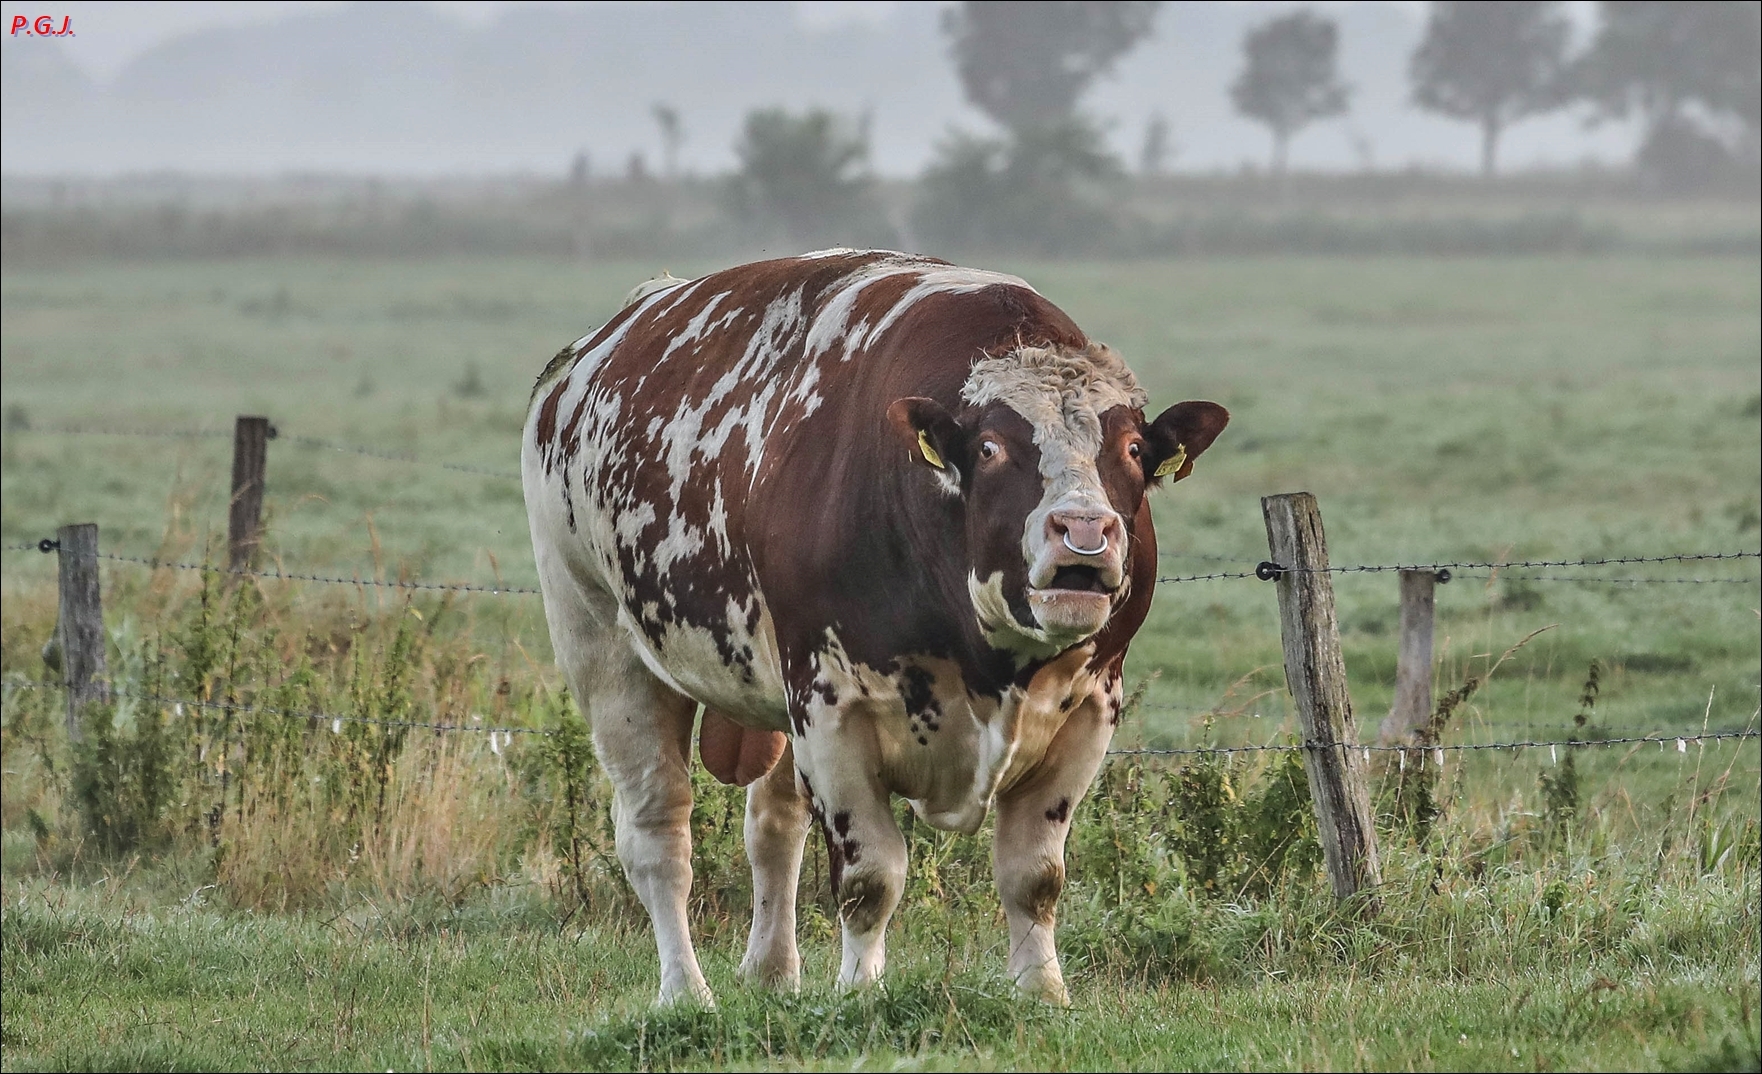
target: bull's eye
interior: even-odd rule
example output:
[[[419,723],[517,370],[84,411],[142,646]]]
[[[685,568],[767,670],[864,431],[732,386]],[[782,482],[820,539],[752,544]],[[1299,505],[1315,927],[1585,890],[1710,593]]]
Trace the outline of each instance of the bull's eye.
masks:
[[[1000,446],[993,440],[984,440],[981,446],[981,454],[983,458],[988,460],[997,456],[1001,450]]]

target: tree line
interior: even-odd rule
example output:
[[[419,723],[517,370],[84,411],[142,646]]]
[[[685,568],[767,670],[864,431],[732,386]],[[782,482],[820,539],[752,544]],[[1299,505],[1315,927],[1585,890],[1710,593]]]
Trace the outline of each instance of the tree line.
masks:
[[[1237,110],[1269,131],[1271,154],[1267,178],[1171,177],[1172,125],[1166,115],[1152,115],[1131,164],[1107,145],[1103,118],[1084,103],[1090,89],[1154,32],[1164,5],[1143,0],[1043,0],[1025,4],[966,2],[943,11],[942,34],[965,96],[995,125],[989,130],[949,129],[915,180],[883,183],[871,167],[869,118],[820,108],[755,110],[743,117],[732,173],[697,178],[679,168],[690,119],[665,101],[651,107],[662,149],[657,177],[639,153],[628,158],[623,181],[594,182],[586,154],[577,155],[563,183],[540,180],[517,192],[465,200],[423,193],[399,201],[369,189],[324,200],[203,210],[180,203],[106,207],[52,194],[50,209],[10,206],[0,221],[0,248],[9,256],[232,256],[283,253],[412,256],[458,251],[604,258],[718,255],[842,244],[1070,256],[1160,256],[1215,253],[1561,253],[1646,247],[1754,255],[1756,236],[1748,225],[1657,239],[1549,203],[1500,219],[1478,214],[1360,219],[1299,211],[1287,173],[1291,143],[1314,123],[1350,111],[1355,89],[1339,72],[1340,28],[1322,11],[1298,9],[1247,27],[1229,94]],[[1407,63],[1411,103],[1477,129],[1483,176],[1496,174],[1500,140],[1515,124],[1573,106],[1591,123],[1637,118],[1641,136],[1630,172],[1572,179],[1579,192],[1755,192],[1758,173],[1758,14],[1757,0],[1603,0],[1590,39],[1575,47],[1565,4],[1548,0],[1438,0]],[[1455,198],[1481,185],[1472,177],[1366,175],[1304,178],[1302,186],[1377,204],[1423,187]],[[1535,176],[1480,188],[1508,193],[1560,184]]]
[[[1755,167],[1758,141],[1759,8],[1754,0],[1602,0],[1598,28],[1588,46],[1573,55],[1566,6],[1553,0],[1437,0],[1408,66],[1411,101],[1418,108],[1477,125],[1482,175],[1496,174],[1500,139],[1517,122],[1573,106],[1588,106],[1590,124],[1637,116],[1642,124],[1635,170],[1659,188],[1693,188],[1717,173]],[[1105,144],[1102,122],[1081,103],[1091,86],[1153,32],[1161,4],[1152,0],[1087,0],[1007,5],[971,0],[945,11],[942,26],[965,96],[1002,130],[998,135],[951,129],[922,176],[909,227],[955,245],[987,244],[1031,234],[1055,245],[1063,235],[1107,226],[1106,192],[1127,167]],[[729,183],[729,207],[742,214],[768,218],[793,238],[807,241],[840,224],[860,230],[874,214],[867,121],[813,108],[800,113],[773,107],[748,114],[737,143],[738,170]],[[1240,71],[1228,89],[1235,109],[1271,134],[1271,174],[1286,174],[1291,141],[1314,122],[1349,112],[1353,88],[1338,71],[1339,29],[1333,18],[1300,9],[1251,26],[1243,37]],[[1162,171],[1170,151],[1169,120],[1158,114],[1148,123],[1138,165],[1144,175]],[[679,115],[668,110],[667,142],[672,160],[680,137]]]

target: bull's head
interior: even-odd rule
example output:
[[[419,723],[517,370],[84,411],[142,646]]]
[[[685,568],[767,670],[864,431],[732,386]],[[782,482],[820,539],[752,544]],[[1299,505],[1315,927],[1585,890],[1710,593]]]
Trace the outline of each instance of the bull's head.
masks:
[[[1111,350],[1094,344],[1083,350],[1023,347],[976,364],[963,388],[958,414],[925,397],[893,401],[887,413],[896,432],[908,441],[914,460],[929,468],[945,493],[963,502],[969,558],[968,588],[979,624],[993,646],[1040,658],[1076,645],[1100,631],[1130,591],[1131,528],[1149,487],[1182,479],[1228,423],[1228,411],[1211,402],[1182,402],[1146,422],[1143,409],[1147,399],[1129,370]]]

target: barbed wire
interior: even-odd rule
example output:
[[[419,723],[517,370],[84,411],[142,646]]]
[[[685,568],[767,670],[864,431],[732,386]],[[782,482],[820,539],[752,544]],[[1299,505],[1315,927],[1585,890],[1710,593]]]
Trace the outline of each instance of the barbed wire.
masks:
[[[53,435],[149,438],[172,439],[220,438],[233,436],[233,431],[221,429],[166,429],[156,430],[123,428],[113,429],[90,428],[54,425],[46,426],[30,425],[5,429],[10,433],[41,433]]]
[[[1494,579],[1509,581],[1536,581],[1620,585],[1668,584],[1756,584],[1762,581],[1762,577],[1753,576],[1734,578],[1602,578],[1579,576],[1562,576],[1515,574],[1499,575],[1488,573],[1473,573],[1460,576],[1479,580]]]
[[[518,481],[522,479],[520,474],[449,462],[423,459],[407,453],[392,452],[301,435],[289,435],[281,438],[291,442],[317,448],[367,457],[436,467],[462,473],[507,480]]]
[[[469,474],[506,480],[521,480],[521,474],[456,463],[425,459],[408,453],[396,452],[298,434],[282,434],[277,426],[271,424],[268,437],[306,446],[378,459],[430,466]],[[9,429],[8,432],[43,433],[52,435],[154,438],[171,439],[226,438],[233,436],[232,430],[216,429],[174,429],[156,430],[134,429],[103,429],[51,425]]]
[[[208,564],[174,561],[104,552],[97,552],[99,559],[145,566],[151,569],[185,570],[233,576],[428,591],[448,591],[502,595],[538,595],[542,592],[539,588],[496,584],[466,583],[446,583],[376,579],[357,576],[330,576],[273,569],[233,568]],[[5,546],[7,551],[34,550],[46,553],[58,550],[58,543],[50,538],[39,542]]]
[[[1393,753],[1426,755],[1489,750],[1519,750],[1531,748],[1585,747],[1657,742],[1661,745],[1674,742],[1682,749],[1691,742],[1752,739],[1762,736],[1762,731],[1745,729],[1737,731],[1699,732],[1679,735],[1661,732],[1646,735],[1593,739],[1530,740],[1486,743],[1467,743],[1429,746],[1376,745],[1336,743],[1331,746],[1313,743],[1250,745],[1231,747],[1147,748],[1108,750],[1109,756],[1163,756],[1273,752],[1297,752],[1329,748],[1361,752],[1367,756],[1374,753]]]
[[[1175,583],[1222,579],[1256,578],[1267,581],[1276,580],[1285,573],[1341,574],[1410,571],[1430,571],[1442,574],[1458,570],[1481,571],[1502,571],[1513,568],[1524,569],[1564,568],[1675,562],[1692,562],[1749,559],[1762,559],[1762,550],[1709,553],[1682,553],[1651,556],[1619,556],[1570,560],[1541,560],[1441,562],[1425,564],[1373,564],[1316,568],[1288,567],[1269,560],[1260,562],[1252,571],[1158,577],[1158,583]],[[1567,578],[1553,576],[1546,580],[1597,581],[1626,581],[1621,579]],[[1529,576],[1534,580],[1542,580],[1543,576]]]
[[[326,576],[314,574],[243,568],[220,567],[215,565],[168,561],[100,552],[97,557],[107,560],[145,565],[153,569],[192,570],[226,575],[334,584],[431,591],[449,591],[503,595],[539,595],[541,590],[529,587],[467,583],[442,583],[364,578],[357,576]]]
[[[1156,580],[1158,584],[1171,583],[1178,583],[1225,579],[1252,579],[1258,577],[1255,571],[1245,572],[1220,572],[1205,574],[1159,577]]]
[[[228,701],[206,701],[199,699],[181,698],[128,690],[103,682],[102,687],[111,696],[157,704],[306,719],[322,723],[332,723],[334,732],[337,725],[349,723],[450,732],[521,734],[548,736],[555,733],[546,729],[511,726],[480,726],[473,724],[407,720],[355,716]],[[68,683],[49,680],[12,680],[0,682],[5,689],[65,689]]]
[[[193,570],[249,577],[416,590],[470,592],[497,595],[536,595],[542,592],[538,588],[495,584],[392,581],[352,576],[331,576],[289,571],[236,568],[99,552],[98,558],[147,566],[153,569]],[[1461,576],[1476,579],[1500,578],[1511,581],[1539,581],[1618,585],[1665,584],[1757,584],[1762,578],[1611,578],[1509,574],[1501,575],[1475,573]],[[1762,552],[1735,552],[1554,562],[1553,566],[1578,566],[1623,563],[1757,558]],[[1271,581],[1288,568],[1266,561],[1254,571],[1158,577],[1158,584],[1224,579],[1260,578]],[[1533,565],[1520,562],[1509,564],[1435,564],[1423,566],[1366,565],[1325,569],[1330,573],[1362,573],[1436,569],[1447,572],[1452,567],[1474,566],[1489,567]],[[4,545],[4,551],[55,551],[58,545],[52,538],[33,543],[27,542]]]
[[[1594,739],[1577,738],[1421,746],[1300,743],[1172,748],[1145,747],[1109,749],[1106,756],[1184,756],[1298,752],[1329,748],[1363,752],[1367,759],[1372,753],[1395,753],[1433,757],[1440,764],[1443,754],[1475,751],[1572,748],[1657,743],[1662,747],[1674,741],[1680,753],[1689,743],[1751,739],[1762,736],[1762,731],[1746,729],[1734,731],[1706,731],[1681,734],[1655,732],[1644,735]],[[493,726],[363,717],[229,701],[208,701],[135,692],[104,682],[103,687],[112,696],[158,704],[271,715],[331,723],[334,732],[342,722],[452,732],[520,734],[550,736],[556,732],[539,728]],[[6,689],[64,689],[68,683],[51,680],[2,680],[0,686]]]
[[[1650,556],[1619,556],[1573,560],[1535,560],[1437,563],[1410,565],[1363,565],[1344,567],[1310,568],[1278,568],[1296,573],[1366,573],[1409,570],[1490,570],[1582,567],[1631,564],[1749,559],[1762,559],[1762,550],[1712,553],[1685,553]]]

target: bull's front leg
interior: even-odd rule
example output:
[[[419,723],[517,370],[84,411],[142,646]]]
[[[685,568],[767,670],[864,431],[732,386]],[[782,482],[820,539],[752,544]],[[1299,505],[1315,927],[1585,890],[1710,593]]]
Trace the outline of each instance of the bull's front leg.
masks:
[[[794,744],[803,785],[826,841],[832,887],[842,926],[843,954],[838,980],[844,987],[862,987],[878,981],[885,967],[884,930],[903,893],[908,851],[891,808],[889,792],[880,783],[880,756],[867,715],[818,705],[798,733]]]
[[[1056,908],[1065,880],[1064,850],[1074,812],[1104,758],[1120,698],[1117,679],[1104,693],[1095,694],[1076,708],[1052,742],[1042,763],[1026,779],[998,795],[993,860],[997,885],[1010,930],[1008,972],[1021,990],[1056,1006],[1070,1006],[1055,945]]]

